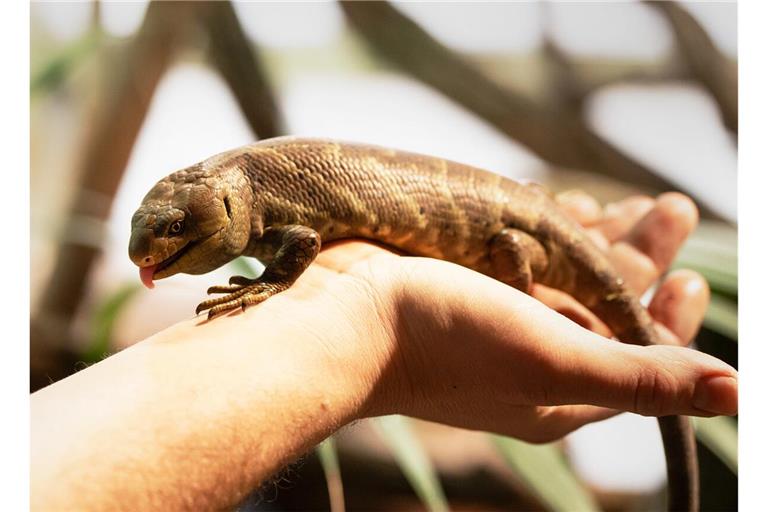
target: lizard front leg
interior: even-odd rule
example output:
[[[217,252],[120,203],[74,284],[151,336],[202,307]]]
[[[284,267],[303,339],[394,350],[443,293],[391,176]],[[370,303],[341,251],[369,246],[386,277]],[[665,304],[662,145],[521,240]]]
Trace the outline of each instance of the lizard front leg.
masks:
[[[239,276],[231,277],[229,286],[215,286],[208,289],[208,293],[226,293],[221,297],[204,301],[197,306],[196,313],[208,310],[209,319],[217,314],[240,308],[245,309],[248,305],[257,304],[290,287],[316,257],[321,247],[320,235],[311,228],[300,225],[291,225],[278,228],[270,228],[267,236],[275,241],[278,248],[262,274],[257,279],[250,279]]]

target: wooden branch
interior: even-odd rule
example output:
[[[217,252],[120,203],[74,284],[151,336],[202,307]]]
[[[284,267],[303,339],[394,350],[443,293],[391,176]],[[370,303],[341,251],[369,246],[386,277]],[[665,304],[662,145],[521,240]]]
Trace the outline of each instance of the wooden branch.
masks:
[[[582,169],[609,175],[658,191],[676,188],[671,182],[624,153],[600,137],[590,128],[581,113],[565,107],[566,102],[535,102],[524,96],[502,88],[479,69],[441,44],[406,16],[386,2],[342,2],[341,5],[349,21],[376,53],[488,121],[505,134],[521,142],[542,158],[558,166]]]
[[[148,7],[144,21],[138,33],[125,49],[122,57],[115,59],[105,70],[105,82],[101,97],[90,113],[89,130],[85,140],[79,172],[80,177],[76,195],[69,210],[65,232],[76,233],[84,218],[106,222],[116,192],[154,92],[189,24],[186,12],[177,2],[152,2]],[[79,242],[75,236],[64,236],[58,248],[55,266],[47,284],[41,304],[32,321],[31,360],[52,360],[51,367],[41,371],[61,377],[73,372],[75,368],[55,368],[56,357],[51,357],[51,353],[66,353],[71,322],[80,305],[92,265],[101,250],[97,247]],[[47,376],[31,373],[30,378],[32,387],[46,382]],[[60,365],[68,364],[69,358],[57,358]]]
[[[200,2],[199,21],[209,36],[209,48],[210,62],[220,72],[232,91],[251,128],[258,138],[269,138],[284,134],[284,124],[276,100],[260,58],[245,34],[230,2]]]
[[[738,133],[738,71],[737,64],[730,60],[719,50],[703,27],[698,22],[690,12],[676,2],[670,1],[646,1],[648,5],[656,9],[668,22],[674,34],[678,49],[691,73],[711,94],[718,106],[724,125],[734,133]]]

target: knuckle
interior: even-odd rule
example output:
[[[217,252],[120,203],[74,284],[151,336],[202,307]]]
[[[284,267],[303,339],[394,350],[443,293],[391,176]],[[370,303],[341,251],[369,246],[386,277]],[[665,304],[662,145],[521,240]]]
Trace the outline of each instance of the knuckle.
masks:
[[[659,416],[663,415],[668,411],[676,393],[677,385],[677,381],[672,373],[663,367],[658,367],[654,368],[645,368],[641,370],[635,378],[634,397],[634,408],[636,413],[646,416]]]

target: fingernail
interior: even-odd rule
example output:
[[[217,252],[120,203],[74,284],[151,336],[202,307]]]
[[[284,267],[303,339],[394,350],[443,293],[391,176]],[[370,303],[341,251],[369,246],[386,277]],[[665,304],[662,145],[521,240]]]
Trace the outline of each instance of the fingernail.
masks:
[[[697,382],[693,398],[693,404],[695,408],[711,413],[725,415],[735,415],[738,411],[738,386],[737,381],[734,377],[728,376],[711,376],[702,378]]]

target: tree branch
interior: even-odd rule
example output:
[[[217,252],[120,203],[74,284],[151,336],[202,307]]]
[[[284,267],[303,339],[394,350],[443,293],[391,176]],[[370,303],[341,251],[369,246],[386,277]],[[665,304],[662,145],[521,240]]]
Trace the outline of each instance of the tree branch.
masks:
[[[148,7],[144,21],[138,33],[124,50],[124,57],[114,60],[117,64],[108,66],[104,74],[105,82],[100,100],[90,112],[89,129],[82,152],[79,183],[68,214],[65,231],[77,235],[84,218],[106,222],[115,195],[137,136],[146,115],[154,92],[189,24],[184,10],[175,2],[152,2]],[[59,245],[54,269],[45,288],[46,292],[32,321],[30,356],[33,362],[30,377],[30,384],[33,390],[48,383],[50,378],[62,378],[76,369],[60,367],[71,359],[68,351],[70,323],[79,307],[92,265],[100,251],[98,247],[79,241],[76,236],[64,236]],[[36,366],[35,361],[49,362]],[[61,358],[52,354],[65,354]]]
[[[679,51],[691,73],[711,94],[718,105],[723,122],[728,129],[734,133],[738,133],[738,65],[729,59],[719,50],[705,30],[689,12],[675,1],[647,1],[646,3],[660,12],[670,25],[675,37]]]
[[[387,2],[342,2],[341,6],[351,24],[375,52],[404,71],[426,83],[489,122],[499,130],[525,145],[542,158],[557,166],[591,171],[617,178],[656,191],[676,189],[676,185],[626,154],[602,138],[589,126],[580,109],[574,108],[573,102],[550,98],[546,101],[536,102],[525,96],[503,88],[492,80],[477,67],[442,45],[415,23]],[[713,215],[707,209],[703,208],[703,213]]]
[[[591,131],[578,114],[563,109],[562,102],[536,102],[522,95],[503,89],[477,68],[439,43],[415,23],[386,2],[342,2],[342,6],[349,20],[375,52],[488,121],[501,131],[524,144],[541,157],[559,166],[579,168],[616,176],[638,184],[660,190],[673,187],[670,183],[641,164],[621,153]]]
[[[202,2],[199,11],[199,21],[209,35],[209,48],[210,62],[221,74],[228,84],[249,124],[258,138],[269,138],[284,134],[284,124],[274,95],[260,58],[245,34],[230,2],[213,1],[215,2]]]

